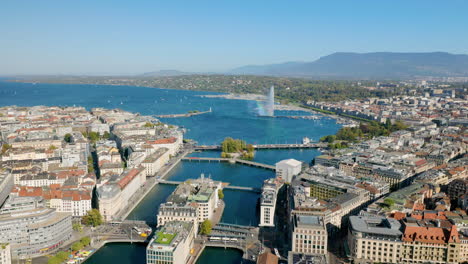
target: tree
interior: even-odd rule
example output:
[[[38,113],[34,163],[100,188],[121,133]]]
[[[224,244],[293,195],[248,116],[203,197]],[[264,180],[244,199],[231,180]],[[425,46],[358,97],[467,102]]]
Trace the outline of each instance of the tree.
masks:
[[[103,222],[103,220],[99,210],[95,209],[91,209],[93,210],[88,211],[86,215],[82,217],[82,222],[84,225],[91,226],[95,227],[101,225]]]
[[[88,135],[88,137],[93,143],[99,140],[100,138],[100,133],[98,132],[90,132]]]
[[[72,138],[72,135],[68,133],[64,135],[64,141],[68,143],[70,143]]]
[[[79,232],[81,233],[82,231],[82,225],[79,223],[73,223],[72,227],[74,231]]]
[[[90,245],[91,241],[90,237],[87,236],[82,238],[81,237],[80,242],[85,246],[86,246]]]
[[[70,252],[60,251],[54,256],[56,257],[62,261],[62,262],[68,259],[69,253]]]
[[[109,139],[110,137],[110,133],[106,131],[105,131],[102,137],[104,139]]]
[[[52,151],[57,149],[57,147],[53,145],[50,145],[49,148],[49,150],[53,150]]]
[[[150,122],[146,122],[144,126],[146,128],[152,128],[156,125]]]
[[[81,250],[84,246],[81,242],[76,242],[71,245],[71,250],[73,251],[77,251]]]
[[[224,199],[224,194],[222,189],[219,189],[218,192],[218,198],[220,199]]]
[[[390,207],[394,206],[395,202],[392,198],[386,198],[385,200],[384,198],[384,203],[387,207],[392,208]]]
[[[7,152],[8,150],[12,148],[12,145],[8,144],[4,144],[2,145],[2,149],[1,153],[3,154]]]
[[[88,156],[87,163],[88,161],[88,172],[94,172],[94,163],[92,155]]]
[[[212,227],[212,223],[211,221],[207,219],[208,220],[203,221],[201,225],[201,229],[200,233],[203,235],[209,235],[211,233]]]

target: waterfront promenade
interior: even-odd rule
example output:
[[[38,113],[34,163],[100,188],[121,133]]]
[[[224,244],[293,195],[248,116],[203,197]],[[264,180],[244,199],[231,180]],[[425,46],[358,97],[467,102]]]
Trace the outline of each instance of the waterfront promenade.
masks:
[[[121,221],[128,217],[128,216],[135,208],[159,182],[160,179],[164,179],[171,170],[188,154],[193,151],[189,148],[185,148],[180,154],[176,156],[169,160],[168,164],[162,167],[162,169],[153,177],[148,177],[148,178],[144,186],[137,191],[132,198],[128,201],[128,205],[120,211],[120,214],[115,218]]]
[[[205,114],[213,112],[212,111],[211,107],[208,111],[197,111],[186,113],[180,114],[176,114],[158,115],[154,115],[155,117],[160,118],[179,118],[188,117]]]

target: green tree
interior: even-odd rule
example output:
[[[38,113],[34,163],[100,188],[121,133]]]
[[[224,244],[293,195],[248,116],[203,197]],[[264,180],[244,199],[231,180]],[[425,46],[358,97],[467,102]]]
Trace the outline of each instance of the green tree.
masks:
[[[101,214],[100,214],[99,210],[95,209],[91,209],[93,210],[88,211],[86,215],[82,217],[82,223],[87,226],[91,226],[95,227],[100,225],[103,223],[103,219]]]
[[[83,228],[82,229],[82,225],[79,223],[73,223],[72,227],[74,231],[79,232],[81,233]]]
[[[156,125],[150,122],[146,122],[144,126],[144,127],[148,128],[152,128]]]
[[[220,199],[224,199],[224,194],[222,189],[219,189],[218,192],[218,198]]]
[[[62,262],[68,259],[68,257],[70,254],[69,252],[61,251],[60,251],[54,256],[56,257],[62,261]]]
[[[2,152],[1,150],[2,154],[3,154],[7,152],[8,150],[12,148],[12,145],[8,144],[3,144],[2,147]]]
[[[104,139],[109,139],[110,137],[110,133],[106,131],[105,131],[102,137]]]
[[[88,171],[90,172],[94,172],[94,161],[92,155],[91,155],[87,157],[89,158],[87,160],[88,164]]]
[[[384,199],[384,204],[388,205],[386,206],[390,208],[394,206],[395,202],[392,198],[388,198]]]
[[[72,135],[69,133],[68,133],[64,135],[64,140],[65,142],[70,143],[72,138]]]
[[[83,247],[84,249],[84,245],[80,242],[76,242],[71,245],[71,250],[73,251],[77,251],[82,249]]]
[[[88,139],[89,137],[90,141],[94,143],[95,142],[99,140],[100,138],[100,133],[98,132],[90,132],[88,135]]]
[[[90,237],[88,236],[81,238],[80,241],[84,246],[86,246],[90,245],[91,241]]]
[[[211,221],[207,219],[208,220],[203,221],[201,225],[200,233],[204,235],[209,235],[211,233],[212,227],[212,223]]]
[[[58,148],[56,146],[52,145],[50,145],[48,149],[54,151],[52,150],[56,150]]]

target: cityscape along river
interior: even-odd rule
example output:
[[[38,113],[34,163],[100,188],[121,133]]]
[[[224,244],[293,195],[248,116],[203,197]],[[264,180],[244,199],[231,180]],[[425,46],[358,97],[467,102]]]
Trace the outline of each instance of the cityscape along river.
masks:
[[[156,115],[188,112],[194,110],[205,111],[212,107],[213,112],[192,117],[163,119],[164,122],[184,127],[186,131],[185,138],[196,140],[201,145],[217,145],[226,137],[240,138],[252,144],[279,143],[300,143],[303,137],[308,137],[313,140],[317,140],[322,136],[336,133],[340,126],[334,119],[323,117],[314,120],[261,117],[257,115],[257,103],[253,101],[231,100],[220,98],[205,98],[198,95],[214,93],[122,86],[41,84],[16,83],[0,82],[0,106],[11,105],[26,106],[41,105],[82,106],[88,109],[95,107],[118,108],[147,115]],[[274,175],[272,171],[236,164],[181,161],[169,174],[167,179],[180,181],[190,178],[198,178],[202,172],[208,177],[238,186],[261,187],[262,181]],[[221,222],[245,225],[258,225],[257,203],[259,194],[240,191],[225,190],[226,207]],[[130,263],[141,264],[145,263],[145,244],[107,244],[85,262],[89,264],[100,263]],[[155,225],[157,210],[159,206],[169,195],[174,190],[175,186],[161,184],[156,186],[130,214],[127,219],[147,221],[150,225]],[[255,161],[272,165],[283,159],[292,158],[309,163],[320,152],[315,149],[298,150],[285,149],[281,150],[257,150]],[[240,263],[243,255],[236,250],[207,248],[196,262],[200,264],[209,263]],[[219,157],[220,153],[215,150],[191,154],[192,156]],[[275,111],[282,115],[310,115],[310,113],[294,111]]]

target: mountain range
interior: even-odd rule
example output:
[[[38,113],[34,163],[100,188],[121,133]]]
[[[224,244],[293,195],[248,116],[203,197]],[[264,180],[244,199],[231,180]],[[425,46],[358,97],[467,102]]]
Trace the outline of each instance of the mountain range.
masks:
[[[318,60],[310,62],[289,62],[277,64],[242,66],[220,74],[253,75],[276,76],[310,78],[333,79],[411,79],[417,77],[468,77],[468,55],[462,54],[452,54],[444,52],[416,53],[404,53],[386,52],[364,53],[339,52],[319,58]],[[158,71],[146,73],[139,75],[145,77],[162,77],[186,75],[201,74],[213,74],[212,72],[202,73],[186,72],[175,70],[162,70]]]
[[[333,79],[406,79],[423,76],[444,77],[463,77],[468,76],[468,55],[460,54],[452,54],[444,52],[418,53],[402,53],[386,52],[364,53],[339,52],[326,56],[322,57],[315,61],[311,62],[289,62],[280,64],[260,65],[252,65],[240,67],[232,70],[228,73],[235,74],[264,75],[279,76],[320,78]]]

